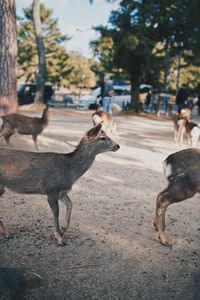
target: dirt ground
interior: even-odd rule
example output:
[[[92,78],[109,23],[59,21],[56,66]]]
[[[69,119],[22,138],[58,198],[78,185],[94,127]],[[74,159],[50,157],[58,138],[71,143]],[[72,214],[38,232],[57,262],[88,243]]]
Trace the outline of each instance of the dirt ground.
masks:
[[[169,207],[166,218],[168,240],[173,244],[172,248],[165,247],[160,244],[153,226],[156,196],[158,192],[165,188],[167,183],[163,175],[162,164],[167,155],[180,149],[173,143],[173,126],[171,120],[167,120],[126,115],[115,116],[117,123],[117,133],[110,136],[121,145],[120,151],[98,155],[89,171],[77,181],[69,195],[73,203],[72,220],[65,239],[66,245],[62,247],[56,245],[53,240],[53,220],[51,212],[45,197],[38,195],[27,195],[15,194],[8,191],[1,197],[0,218],[9,228],[10,238],[6,240],[0,236],[0,267],[23,267],[40,275],[43,279],[42,287],[26,290],[23,298],[27,300],[102,299],[137,299],[200,299],[200,273],[199,269],[200,255],[200,226],[199,222],[200,208],[198,194],[192,199]],[[91,112],[77,112],[64,109],[56,110],[51,108],[49,125],[38,138],[39,151],[71,152],[85,132],[92,127],[91,118]],[[14,148],[34,151],[33,140],[29,137],[15,135],[11,140]],[[60,221],[64,224],[64,206],[60,202]],[[0,146],[5,146],[5,142],[1,141]]]

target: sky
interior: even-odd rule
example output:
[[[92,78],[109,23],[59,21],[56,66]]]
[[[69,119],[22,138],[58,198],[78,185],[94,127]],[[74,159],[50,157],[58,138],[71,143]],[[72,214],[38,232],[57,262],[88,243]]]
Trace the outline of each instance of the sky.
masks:
[[[62,33],[62,34],[66,35],[71,36],[71,40],[66,42],[65,46],[68,51],[77,51],[84,56],[89,58],[93,56],[89,47],[89,42],[90,40],[98,38],[98,34],[91,28],[97,25],[106,25],[111,11],[117,9],[118,6],[117,1],[114,3],[109,3],[105,0],[93,0],[93,4],[91,5],[88,0],[42,0],[46,7],[53,9],[54,13],[54,17],[58,19],[58,26]],[[32,4],[32,0],[16,0],[16,7],[18,16],[23,16],[23,8],[27,7]]]

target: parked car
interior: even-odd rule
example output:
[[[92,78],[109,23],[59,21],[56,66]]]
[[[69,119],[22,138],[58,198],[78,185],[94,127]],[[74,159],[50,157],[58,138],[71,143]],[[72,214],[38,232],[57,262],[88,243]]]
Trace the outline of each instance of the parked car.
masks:
[[[19,105],[23,105],[33,103],[34,101],[36,90],[36,84],[32,83],[27,83],[25,84],[21,84],[17,90],[18,100]],[[52,97],[54,93],[53,88],[51,84],[45,84],[44,95],[44,103],[46,103],[51,100],[51,96]]]

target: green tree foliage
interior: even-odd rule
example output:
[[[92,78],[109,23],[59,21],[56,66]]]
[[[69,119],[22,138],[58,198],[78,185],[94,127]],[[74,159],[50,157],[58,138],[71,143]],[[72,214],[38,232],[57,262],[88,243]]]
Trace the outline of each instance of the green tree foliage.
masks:
[[[170,69],[171,58],[177,56],[184,57],[184,61],[191,62],[196,65],[198,60],[194,56],[198,48],[199,42],[199,31],[200,31],[198,15],[199,9],[199,2],[196,0],[192,1],[186,0],[180,0],[176,1],[168,0],[164,1],[158,0],[132,1],[134,0],[121,0],[120,5],[118,10],[112,12],[109,21],[109,25],[105,27],[100,26],[95,29],[100,32],[101,36],[99,41],[94,41],[92,45],[94,52],[104,64],[106,69],[108,65],[107,58],[112,57],[109,61],[113,67],[122,68],[128,74],[132,88],[132,106],[137,112],[139,108],[138,98],[139,86],[147,77],[150,77],[150,68],[162,66],[165,70],[165,75],[163,79],[164,84],[166,85]],[[112,48],[107,47],[106,50],[101,46],[101,41],[103,44],[106,38],[111,40]],[[161,49],[155,49],[158,42],[162,45]],[[165,56],[160,56],[161,52]],[[157,78],[154,75],[154,80]]]
[[[69,54],[68,64],[68,68],[72,70],[69,75],[68,75],[66,84],[68,85],[70,84],[78,86],[82,88],[90,88],[95,86],[96,84],[96,80],[95,73],[91,70],[92,62],[86,58],[85,58],[78,53],[77,52],[73,52]]]
[[[58,22],[53,16],[53,11],[47,8],[43,5],[41,5],[41,15],[42,29],[45,48],[46,64],[47,72],[47,76],[46,80],[55,83],[59,83],[63,81],[70,72],[71,70],[68,66],[68,55],[63,45],[61,44],[70,38],[66,35],[62,35],[58,27]],[[24,17],[18,20],[18,32],[17,36],[18,44],[18,61],[19,67],[18,74],[18,78],[21,78],[26,81],[35,80],[37,71],[38,60],[33,23],[32,14],[32,7],[24,8]]]

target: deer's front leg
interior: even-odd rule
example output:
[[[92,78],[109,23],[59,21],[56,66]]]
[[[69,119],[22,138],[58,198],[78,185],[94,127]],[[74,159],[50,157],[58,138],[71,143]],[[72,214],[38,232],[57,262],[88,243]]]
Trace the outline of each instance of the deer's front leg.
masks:
[[[3,236],[7,238],[9,237],[8,231],[6,227],[5,227],[1,221],[0,222],[0,234],[1,232]],[[5,190],[3,186],[0,185],[0,197],[4,194]]]
[[[64,228],[64,230],[62,234],[62,238],[63,237],[68,228],[70,224],[71,214],[73,205],[72,202],[66,193],[62,193],[60,196],[60,200],[66,205],[66,224]]]
[[[59,245],[63,245],[63,239],[60,231],[59,224],[59,210],[58,199],[58,195],[48,195],[48,202],[51,208],[54,218],[54,232],[55,238],[57,242]]]

